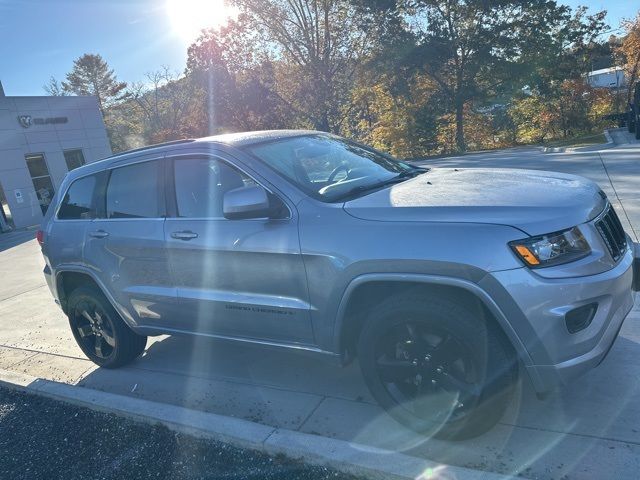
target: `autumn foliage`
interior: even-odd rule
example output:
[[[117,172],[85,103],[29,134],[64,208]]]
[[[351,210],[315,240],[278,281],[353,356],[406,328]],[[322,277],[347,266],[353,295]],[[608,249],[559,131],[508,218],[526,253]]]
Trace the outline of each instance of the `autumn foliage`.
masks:
[[[604,11],[590,14],[583,7],[574,10],[553,1],[536,0],[488,2],[479,0],[234,0],[242,13],[220,29],[202,31],[187,52],[187,66],[184,72],[173,72],[164,67],[148,74],[145,81],[124,86],[98,55],[84,55],[60,86],[53,78],[48,87],[54,93],[91,91],[91,63],[88,58],[98,59],[106,120],[114,151],[161,141],[235,131],[288,128],[312,128],[349,136],[404,158],[547,141],[597,131],[616,123],[608,116],[625,110],[627,92],[590,88],[585,78],[595,64],[623,66],[631,84],[640,76],[640,15],[623,23],[624,37],[601,40],[607,28]]]

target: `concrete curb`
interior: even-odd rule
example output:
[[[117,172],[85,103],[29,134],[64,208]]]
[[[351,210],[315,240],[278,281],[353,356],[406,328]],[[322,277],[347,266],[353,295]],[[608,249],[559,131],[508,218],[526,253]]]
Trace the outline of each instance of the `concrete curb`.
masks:
[[[432,479],[449,480],[505,480],[511,478],[500,474],[446,465],[400,453],[384,450],[340,440],[273,427],[245,420],[190,409],[51,381],[0,369],[0,385],[34,394],[151,424],[162,424],[174,431],[219,441],[272,454],[283,454],[289,457],[301,459],[309,463],[328,466],[346,472],[371,478],[385,479],[390,478],[420,480]]]
[[[545,153],[562,153],[566,151],[566,147],[542,147],[542,152]]]
[[[542,153],[587,153],[593,151],[598,151],[606,149],[611,147],[615,144],[609,130],[604,130],[603,133],[606,139],[606,143],[579,147],[542,147]]]
[[[608,129],[606,130],[604,130],[604,134],[607,141],[606,143],[608,144],[612,144],[613,143],[613,139]]]

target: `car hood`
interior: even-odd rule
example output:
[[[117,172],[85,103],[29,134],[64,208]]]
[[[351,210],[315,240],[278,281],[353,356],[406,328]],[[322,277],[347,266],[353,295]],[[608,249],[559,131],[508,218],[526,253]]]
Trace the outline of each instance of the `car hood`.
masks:
[[[364,220],[386,221],[465,222],[507,225],[515,227],[530,235],[537,235],[562,230],[591,220],[601,212],[606,204],[606,196],[594,182],[578,176],[544,171],[517,169],[466,169],[434,168],[422,175],[345,203],[344,208],[350,215]]]

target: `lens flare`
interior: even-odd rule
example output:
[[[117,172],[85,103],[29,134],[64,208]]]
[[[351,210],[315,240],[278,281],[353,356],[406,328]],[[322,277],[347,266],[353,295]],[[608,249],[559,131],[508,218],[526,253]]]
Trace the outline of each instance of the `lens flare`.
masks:
[[[226,24],[229,18],[234,18],[237,14],[237,8],[226,4],[225,0],[167,0],[165,6],[167,15],[171,23],[173,32],[185,41],[190,42],[196,39],[202,29],[209,28],[214,28]]]

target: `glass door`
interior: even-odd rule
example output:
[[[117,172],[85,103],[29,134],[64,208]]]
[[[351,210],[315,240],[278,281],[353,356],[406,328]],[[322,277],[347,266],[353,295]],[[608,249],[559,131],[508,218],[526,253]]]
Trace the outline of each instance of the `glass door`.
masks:
[[[25,158],[31,177],[42,211],[43,215],[45,214],[50,203],[54,195],[54,189],[47,165],[43,154],[27,154]]]
[[[0,232],[12,229],[13,225],[12,215],[10,210],[8,204],[2,185],[0,183]]]

